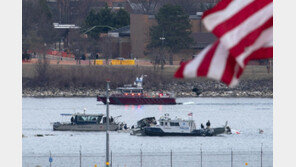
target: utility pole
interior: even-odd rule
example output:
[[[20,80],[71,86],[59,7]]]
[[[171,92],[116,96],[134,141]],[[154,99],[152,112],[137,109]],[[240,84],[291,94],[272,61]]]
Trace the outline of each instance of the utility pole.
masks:
[[[105,81],[107,82],[106,98],[106,167],[109,167],[110,163],[109,162],[109,90],[110,90],[109,86],[110,80]]]

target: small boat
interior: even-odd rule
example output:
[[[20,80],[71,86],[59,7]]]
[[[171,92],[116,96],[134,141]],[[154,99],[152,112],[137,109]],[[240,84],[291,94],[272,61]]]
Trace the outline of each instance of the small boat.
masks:
[[[106,116],[105,118],[103,114],[89,114],[81,113],[78,113],[74,114],[60,114],[63,116],[71,116],[71,122],[54,122],[53,125],[53,130],[58,131],[106,131]],[[120,129],[120,123],[116,121],[119,116],[117,117],[110,117],[109,120],[109,131],[116,131]]]
[[[158,121],[159,123],[155,125],[151,124],[149,124],[139,129],[135,129],[135,132],[132,132],[132,134],[137,135],[137,134],[141,135],[150,136],[214,136],[225,133],[225,127],[227,126],[227,122],[225,126],[221,127],[214,128],[196,129],[196,126],[194,120],[190,119],[186,120],[179,118],[173,119],[169,118],[169,114],[165,114],[165,116],[160,118]]]
[[[137,77],[135,83],[134,81],[134,85],[128,84],[124,85],[124,87],[119,87],[116,89],[118,93],[112,94],[110,95],[109,100],[109,104],[120,105],[135,105],[152,104],[173,105],[177,104],[173,93],[167,93],[159,92],[155,94],[147,93],[146,94],[143,90],[142,84],[144,76],[143,74],[140,78]],[[106,103],[106,97],[105,95],[103,96],[97,96],[97,101],[102,101],[105,105]]]

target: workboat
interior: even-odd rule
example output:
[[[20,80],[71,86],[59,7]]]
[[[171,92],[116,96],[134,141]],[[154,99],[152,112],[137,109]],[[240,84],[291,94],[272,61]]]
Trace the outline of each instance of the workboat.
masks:
[[[71,116],[71,122],[54,122],[53,125],[53,130],[58,131],[106,131],[106,117],[102,114],[89,114],[81,113],[78,113],[74,114],[60,114],[63,116]],[[109,131],[116,131],[120,129],[121,123],[117,122],[117,119],[119,116],[117,117],[110,117],[109,120]]]
[[[153,94],[151,93],[144,92],[142,86],[144,75],[140,76],[142,77],[137,77],[136,80],[133,85],[131,84],[124,85],[123,87],[118,87],[116,90],[117,92],[109,96],[109,104],[122,105],[134,105],[153,104],[172,105],[177,104],[173,93],[168,93],[158,92]],[[106,96],[97,96],[97,101],[102,101],[105,105],[106,103]]]
[[[146,126],[138,128],[135,128],[134,132],[131,132],[132,135],[156,136],[214,136],[225,133],[225,129],[227,125],[226,121],[226,125],[222,127],[212,128],[209,127],[200,129],[196,129],[196,126],[194,120],[192,119],[185,120],[180,118],[171,119],[168,114],[164,114],[166,115],[162,117],[158,120],[158,124],[151,123],[146,125]]]

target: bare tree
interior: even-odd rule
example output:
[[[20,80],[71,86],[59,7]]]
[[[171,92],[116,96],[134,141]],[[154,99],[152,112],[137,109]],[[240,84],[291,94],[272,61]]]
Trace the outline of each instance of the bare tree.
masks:
[[[190,15],[195,15],[198,10],[199,12],[199,7],[203,0],[163,0],[163,4],[169,4],[181,6],[186,13]]]
[[[80,59],[81,55],[86,53],[90,53],[93,55],[94,55],[99,52],[100,52],[99,41],[92,38],[86,37],[88,36],[84,34],[80,34],[80,32],[76,30],[71,30],[69,33],[69,39],[70,43],[69,48],[71,51],[71,52],[75,54],[76,59]]]
[[[41,86],[46,86],[47,83],[48,85],[49,77],[49,72],[50,68],[49,61],[46,57],[46,52],[48,48],[47,45],[44,45],[39,47],[39,53],[40,53],[38,61],[35,65],[34,71],[35,69],[35,75],[36,83],[40,84],[38,85]]]
[[[177,5],[182,7],[185,12],[189,15],[195,15],[197,11],[198,12],[203,12],[211,8],[217,3],[220,1],[218,0],[162,0],[162,5],[167,4]]]
[[[154,68],[154,71],[158,71],[160,66],[161,71],[162,70],[164,69],[165,62],[166,63],[165,61],[166,57],[165,50],[160,48],[152,48],[148,50],[150,51],[146,53],[149,57]]]
[[[76,22],[74,23],[80,25],[84,23],[84,21],[92,7],[96,6],[95,5],[96,0],[81,0],[77,2],[79,3],[78,4],[76,8],[75,9],[76,13],[77,11],[77,16],[74,16],[76,17],[72,19]]]
[[[52,20],[52,13],[48,6],[46,2],[46,0],[23,0],[22,7],[22,36],[23,52],[24,52],[28,49],[33,49],[33,50],[37,49],[42,45],[45,43],[49,44],[55,40],[56,36],[55,30],[53,29]]]
[[[96,0],[80,0],[76,1],[70,0],[57,0],[57,14],[56,16],[58,20],[58,22],[66,24],[66,23],[71,24],[75,24],[79,25],[83,24],[84,20],[86,17],[91,8],[95,6],[96,2]]]
[[[160,2],[163,0],[127,0],[130,7],[131,8],[133,13],[148,14],[155,14],[159,8],[162,3]]]
[[[104,56],[106,60],[107,63],[109,59],[112,58],[118,57],[118,43],[117,38],[106,36],[108,37],[102,37],[100,40],[100,47]]]

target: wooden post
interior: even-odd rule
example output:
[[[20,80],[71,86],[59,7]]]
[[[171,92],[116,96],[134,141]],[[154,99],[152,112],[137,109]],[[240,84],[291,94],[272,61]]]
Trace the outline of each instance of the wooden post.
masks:
[[[173,166],[172,159],[172,151],[171,149],[170,156],[170,161],[171,167]]]
[[[140,148],[140,167],[142,167],[142,162],[143,164],[142,157],[142,150]]]
[[[82,160],[81,149],[81,145],[80,148],[80,152],[79,150],[80,160],[80,167],[82,167]]]
[[[50,161],[50,167],[51,167],[52,161]],[[52,158],[51,154],[51,150],[50,153],[50,158]]]
[[[201,157],[201,167],[202,167],[202,148],[200,148],[200,152],[201,156],[200,159]]]
[[[231,167],[233,167],[233,152],[231,148]]]
[[[111,158],[110,163],[111,161],[110,166],[112,167],[112,162],[113,164],[112,160],[112,156],[113,158],[112,153],[112,149],[111,152]]]
[[[263,148],[263,143],[261,143],[261,167],[263,166],[263,161],[262,163],[263,157],[263,150],[262,146]]]

